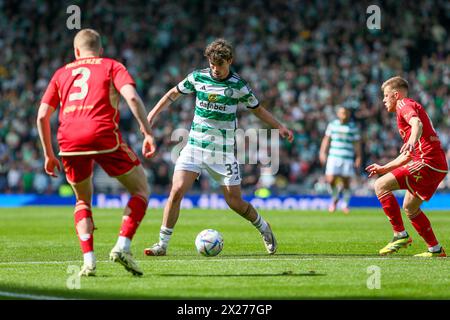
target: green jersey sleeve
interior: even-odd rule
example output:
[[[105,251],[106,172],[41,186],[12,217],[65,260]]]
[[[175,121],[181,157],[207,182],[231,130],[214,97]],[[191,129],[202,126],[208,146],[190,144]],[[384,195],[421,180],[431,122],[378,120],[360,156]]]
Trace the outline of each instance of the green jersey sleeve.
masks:
[[[252,91],[248,86],[247,84],[240,89],[240,91],[242,95],[239,99],[239,105],[245,106],[246,108],[255,109],[260,106],[259,105],[259,101],[258,100]]]
[[[180,93],[184,94],[188,94],[195,93],[196,91],[195,87],[195,83],[194,72],[192,72],[184,79],[179,83],[177,84],[177,88]]]

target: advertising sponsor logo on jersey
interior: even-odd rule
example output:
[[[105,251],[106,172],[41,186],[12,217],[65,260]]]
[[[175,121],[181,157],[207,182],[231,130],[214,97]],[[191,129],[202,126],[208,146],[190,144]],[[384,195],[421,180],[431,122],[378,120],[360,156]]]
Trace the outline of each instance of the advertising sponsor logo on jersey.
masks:
[[[199,104],[202,107],[207,109],[208,110],[217,110],[224,111],[226,110],[226,106],[221,104],[212,103],[208,102],[200,101]]]

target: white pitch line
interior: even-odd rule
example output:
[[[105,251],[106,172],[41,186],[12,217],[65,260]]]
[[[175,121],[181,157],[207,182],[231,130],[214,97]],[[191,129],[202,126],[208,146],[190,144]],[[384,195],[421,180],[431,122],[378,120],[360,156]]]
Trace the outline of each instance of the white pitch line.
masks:
[[[310,261],[323,259],[337,261],[341,261],[349,259],[362,260],[383,260],[387,261],[394,260],[404,260],[410,257],[300,257],[298,258],[238,258],[210,259],[206,258],[194,259],[166,259],[152,258],[144,260],[136,260],[141,263],[155,262],[160,263],[179,262],[220,262],[222,263],[228,261],[257,261],[261,262],[266,261]],[[58,264],[82,264],[82,260],[74,260],[70,261],[30,261],[8,262],[0,262],[0,266],[15,265],[30,265],[37,264],[35,265]],[[110,262],[109,260],[96,260],[102,263]]]
[[[11,292],[4,291],[0,291],[0,296],[5,297],[15,298],[19,298],[35,300],[71,300],[73,299],[62,298],[64,297],[49,296],[43,295],[27,294]]]
[[[3,265],[30,265],[37,264],[35,265],[44,264],[58,264],[75,263],[80,264],[82,263],[80,259],[79,261],[30,261],[6,262],[0,262],[0,266]]]
[[[303,257],[301,258],[267,258],[263,259],[253,258],[238,258],[210,259],[206,258],[198,259],[178,259],[158,260],[158,258],[150,260],[136,260],[139,262],[148,262],[152,261],[161,262],[187,262],[191,261],[200,262],[216,262],[237,261],[256,261],[260,262],[269,261],[311,261],[323,259],[327,260],[340,261],[346,260],[351,258],[358,260],[387,260],[385,261],[394,260],[403,260],[410,257],[347,257],[323,257],[319,258],[313,257]],[[417,261],[425,261],[422,259],[417,259]]]

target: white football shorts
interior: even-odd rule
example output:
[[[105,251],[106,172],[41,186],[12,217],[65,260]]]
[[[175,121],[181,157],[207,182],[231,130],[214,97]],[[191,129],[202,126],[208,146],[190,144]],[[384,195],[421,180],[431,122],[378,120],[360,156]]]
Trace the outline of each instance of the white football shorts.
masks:
[[[176,162],[174,170],[184,170],[198,173],[200,175],[203,169],[207,171],[210,176],[219,184],[227,186],[240,185],[241,181],[240,170],[238,162],[233,153],[220,153],[212,154],[210,151],[199,148],[193,147],[188,144],[182,150]]]
[[[326,167],[325,174],[328,175],[336,176],[349,177],[353,177],[355,174],[354,161],[349,159],[345,159],[332,157],[328,157]]]

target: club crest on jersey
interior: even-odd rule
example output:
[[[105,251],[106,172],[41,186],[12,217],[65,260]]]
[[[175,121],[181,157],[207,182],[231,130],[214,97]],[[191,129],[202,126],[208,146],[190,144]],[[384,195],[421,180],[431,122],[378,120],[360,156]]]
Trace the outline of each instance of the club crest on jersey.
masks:
[[[230,88],[226,88],[224,92],[225,96],[228,97],[232,97],[233,93],[233,90]]]
[[[208,101],[211,102],[215,102],[219,99],[218,98],[217,94],[209,94],[208,97]]]

